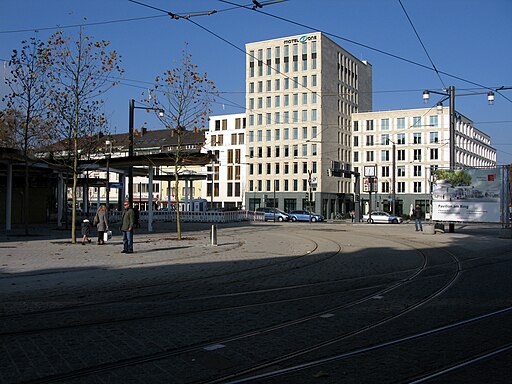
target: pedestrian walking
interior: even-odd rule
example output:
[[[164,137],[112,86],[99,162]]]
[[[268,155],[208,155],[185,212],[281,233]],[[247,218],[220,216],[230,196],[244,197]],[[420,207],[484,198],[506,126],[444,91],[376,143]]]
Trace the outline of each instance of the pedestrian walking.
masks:
[[[351,222],[353,223],[355,220],[355,211],[353,210],[350,211]]]
[[[87,244],[85,243],[90,243],[91,241],[89,238],[90,234],[91,226],[90,222],[87,217],[84,217],[84,218],[81,224],[82,244],[83,245]]]
[[[135,214],[133,209],[128,201],[124,201],[124,209],[122,215],[121,222],[121,226],[120,228],[122,232],[123,236],[123,251],[120,253],[133,253],[133,230],[135,222]]]
[[[93,223],[97,228],[98,236],[97,245],[101,245],[105,244],[104,237],[105,232],[109,229],[108,222],[109,224],[108,217],[108,212],[103,204],[98,208],[98,209],[94,218]]]
[[[422,219],[423,213],[419,205],[416,205],[413,212],[413,216],[415,221],[415,227],[416,231],[423,231],[422,226]]]

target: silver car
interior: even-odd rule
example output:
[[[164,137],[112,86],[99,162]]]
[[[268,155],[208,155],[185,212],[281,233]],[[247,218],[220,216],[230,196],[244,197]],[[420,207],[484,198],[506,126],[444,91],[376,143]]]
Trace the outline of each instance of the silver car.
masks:
[[[395,216],[383,211],[372,211],[371,214],[367,214],[363,215],[363,220],[364,222],[373,223],[386,223],[397,224],[402,223],[403,219],[401,217]]]

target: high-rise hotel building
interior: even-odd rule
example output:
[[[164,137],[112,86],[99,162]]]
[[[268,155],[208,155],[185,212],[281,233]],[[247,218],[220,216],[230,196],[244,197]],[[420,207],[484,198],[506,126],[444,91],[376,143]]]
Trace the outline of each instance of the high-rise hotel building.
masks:
[[[247,118],[246,155],[247,184],[246,207],[250,210],[260,206],[274,206],[287,211],[306,208],[311,200],[315,211],[329,217],[334,213],[347,212],[353,201],[351,178],[328,177],[327,169],[350,169],[351,159],[351,114],[357,112],[367,112],[372,110],[372,68],[370,64],[358,59],[321,33],[316,33],[275,39],[246,44],[246,114]]]

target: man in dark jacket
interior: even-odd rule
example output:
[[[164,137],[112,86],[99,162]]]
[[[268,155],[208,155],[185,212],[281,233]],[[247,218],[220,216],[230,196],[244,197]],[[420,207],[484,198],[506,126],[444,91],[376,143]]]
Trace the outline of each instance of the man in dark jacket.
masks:
[[[135,216],[134,211],[131,207],[129,202],[125,200],[124,205],[124,209],[121,220],[121,225],[120,229],[121,229],[123,236],[123,251],[120,253],[133,253],[133,229],[135,221]]]
[[[413,212],[413,217],[415,221],[415,225],[416,231],[423,231],[422,226],[422,219],[423,213],[419,205],[416,205],[416,206]]]

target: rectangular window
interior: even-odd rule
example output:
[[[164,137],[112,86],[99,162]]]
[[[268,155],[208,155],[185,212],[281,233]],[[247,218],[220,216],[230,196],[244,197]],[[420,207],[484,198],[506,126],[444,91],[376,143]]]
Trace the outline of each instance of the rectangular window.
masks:
[[[263,140],[263,135],[262,137],[263,133],[262,130],[258,130],[257,133],[257,141],[260,142]]]
[[[353,139],[353,146],[355,147],[359,146],[359,138],[358,136],[354,136]]]
[[[388,145],[389,143],[389,134],[382,134],[381,137],[380,144],[383,145]]]
[[[421,177],[422,175],[422,167],[418,165],[414,165],[413,170],[415,178],[416,177]]]
[[[417,193],[421,193],[422,191],[422,183],[420,182],[414,182],[414,192]]]
[[[272,130],[268,129],[266,131],[266,141],[271,141],[271,131]]]
[[[294,96],[292,98],[293,104],[293,106],[297,106],[298,104],[298,94],[296,93],[292,95]]]
[[[313,86],[317,86],[317,75],[312,75],[311,79],[312,85]]]
[[[311,102],[312,104],[316,104],[317,102],[317,94],[316,92],[312,92],[311,97]]]
[[[397,118],[397,129],[403,129],[407,128],[405,126],[405,118]]]
[[[430,132],[430,143],[438,143],[439,141],[438,136],[438,132]]]
[[[366,151],[366,161],[368,162],[372,162],[376,161],[374,159],[374,152],[372,151]]]
[[[275,156],[276,158],[280,157],[280,146],[275,146]]]
[[[421,117],[415,116],[417,117],[413,117],[413,128],[420,128],[421,126]]]
[[[372,135],[367,135],[366,138],[366,146],[373,146],[374,144],[374,136]]]
[[[280,107],[280,97],[278,94],[276,97],[275,95],[274,102],[274,106],[277,107],[275,108]]]
[[[278,140],[280,140],[280,129],[275,129],[274,134],[276,142]]]
[[[307,127],[302,127],[302,139],[307,139],[308,137],[308,133],[307,135],[308,130]]]
[[[381,161],[389,161],[390,157],[390,151],[388,150],[382,150],[381,153]]]
[[[307,116],[307,110],[302,110],[302,122],[306,122],[308,121]]]
[[[399,134],[397,134],[397,145],[405,145],[406,142],[405,138],[405,134],[403,133]]]
[[[384,193],[389,193],[389,182],[385,181],[387,182],[382,182],[381,185],[381,192]]]
[[[307,144],[303,144],[302,147],[302,156],[307,156]]]
[[[400,193],[405,193],[405,182],[398,182],[397,185],[397,192]]]
[[[397,150],[397,157],[398,161],[403,161],[407,160],[405,158],[405,150],[401,149],[403,150]]]
[[[369,131],[373,131],[374,127],[374,121],[372,120],[366,120],[366,130]]]
[[[311,149],[313,157],[314,155],[315,157],[318,153],[317,152],[317,144],[312,144],[312,149]]]
[[[292,130],[292,136],[293,134],[292,138],[295,140],[299,139],[298,138],[298,128],[294,127]]]
[[[289,140],[289,128],[284,128],[284,140]]]
[[[431,148],[430,151],[430,159],[433,160],[438,160],[438,148]]]
[[[390,173],[390,171],[389,166],[382,166],[381,169],[381,176],[384,177],[389,177]]]
[[[353,153],[353,160],[354,162],[358,162],[359,160],[359,151],[358,153],[357,151]]]
[[[421,150],[422,149],[415,149],[414,152],[414,160],[421,160],[422,155]]]
[[[293,155],[294,157],[298,157],[299,156],[298,151],[298,145],[296,144],[294,145],[293,146]]]
[[[314,126],[312,128],[312,138],[316,138],[317,136],[317,128],[318,127]]]
[[[381,119],[381,130],[389,130],[390,126],[389,125],[389,119],[385,118],[387,119]]]
[[[416,144],[421,144],[422,140],[421,141],[422,137],[422,134],[420,133],[414,133],[413,138],[413,143]]]
[[[311,112],[311,120],[313,121],[317,121],[317,111],[316,109],[312,109]]]
[[[405,166],[398,166],[397,169],[397,176],[400,177],[405,177]]]
[[[428,124],[432,127],[438,127],[438,116],[436,115],[432,116],[430,116],[429,118],[430,120],[430,124]]]

